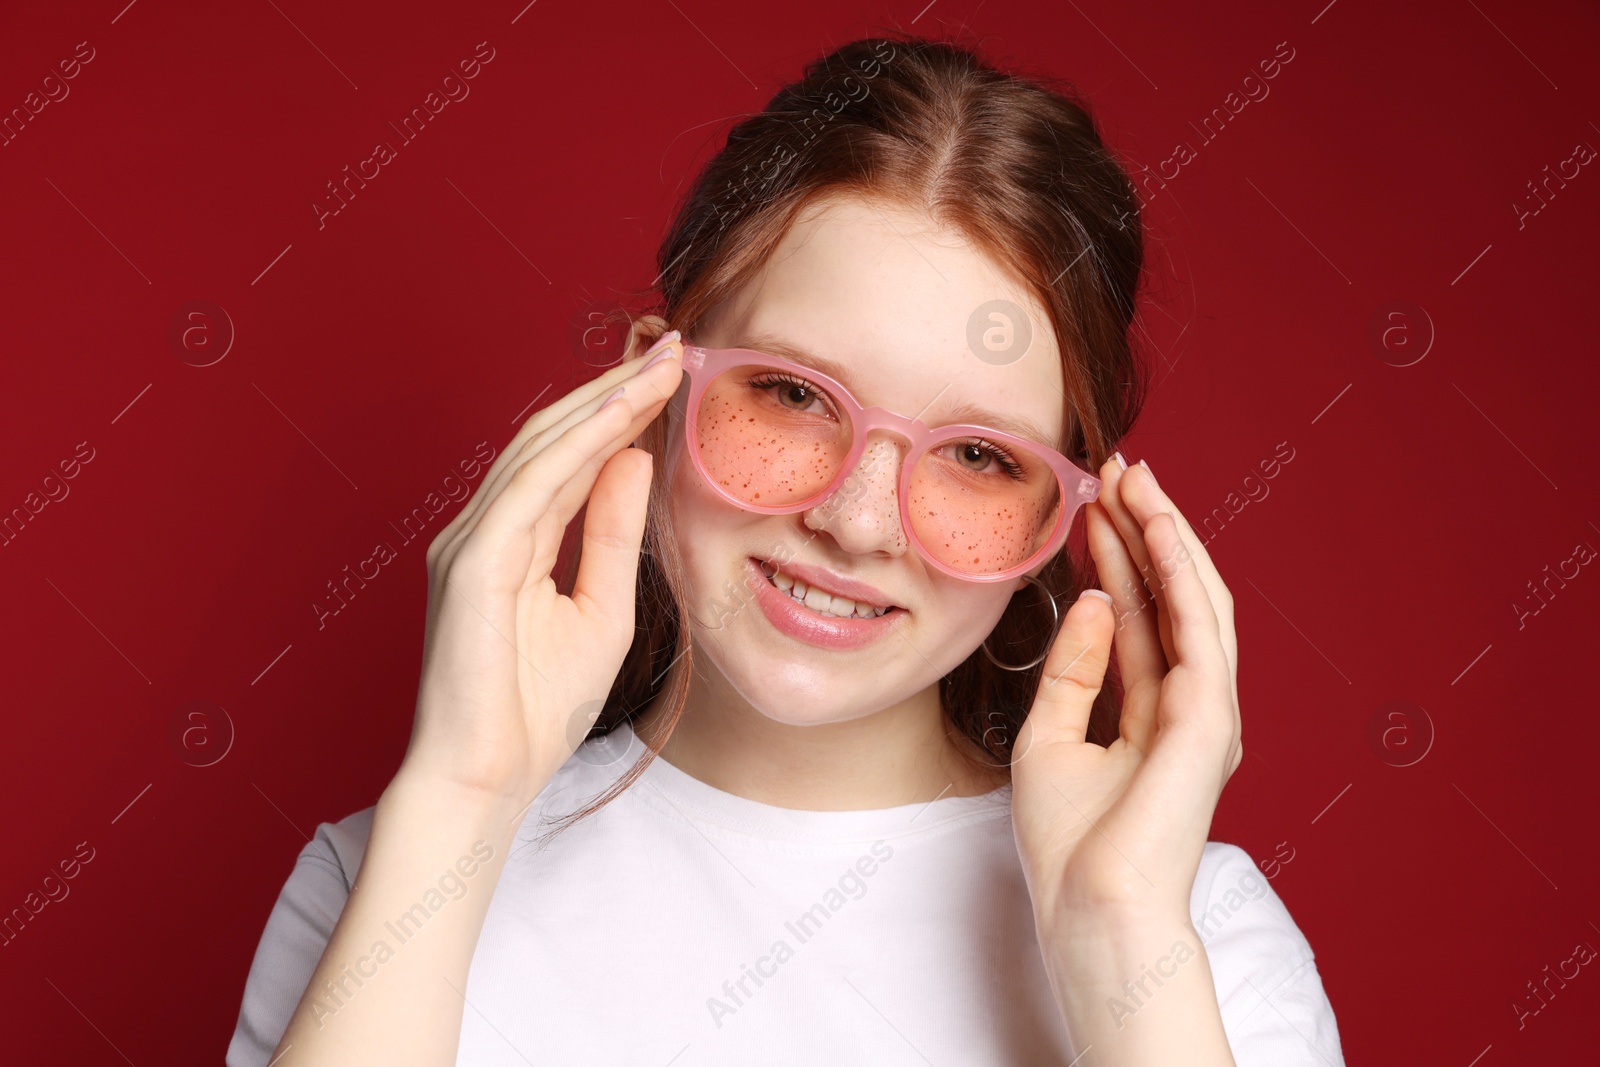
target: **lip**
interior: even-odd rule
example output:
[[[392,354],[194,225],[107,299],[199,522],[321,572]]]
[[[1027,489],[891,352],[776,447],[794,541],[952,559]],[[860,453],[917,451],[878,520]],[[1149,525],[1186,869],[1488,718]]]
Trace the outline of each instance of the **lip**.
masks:
[[[868,619],[827,618],[797,603],[768,580],[760,561],[748,557],[745,565],[750,572],[756,601],[762,612],[775,628],[790,637],[820,647],[839,650],[859,649],[883,638],[898,624],[899,617],[906,613],[905,608],[895,607],[881,616]],[[810,583],[805,573],[785,565],[785,570]],[[857,583],[857,588],[873,593],[880,603],[886,601],[875,590]]]
[[[793,562],[774,563],[775,568],[803,581],[809,587],[814,587],[832,595],[846,598],[876,606],[898,607],[889,596],[872,585],[840,576],[824,569]]]

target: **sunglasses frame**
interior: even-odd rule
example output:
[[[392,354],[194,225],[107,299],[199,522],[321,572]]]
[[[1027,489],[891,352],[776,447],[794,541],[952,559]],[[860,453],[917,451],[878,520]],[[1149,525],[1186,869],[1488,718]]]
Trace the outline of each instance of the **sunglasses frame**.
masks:
[[[863,407],[843,384],[810,367],[765,352],[741,348],[710,348],[684,343],[682,366],[690,380],[684,419],[686,449],[702,479],[722,497],[743,510],[767,514],[791,514],[817,507],[835,494],[854,474],[871,432],[886,430],[910,444],[899,470],[898,493],[901,525],[908,539],[925,561],[949,576],[965,581],[994,582],[1015,579],[1061,547],[1081,506],[1097,498],[1103,484],[1098,477],[1082,469],[1057,450],[1033,441],[976,424],[950,424],[934,427],[880,407]],[[697,434],[698,410],[707,385],[725,371],[748,363],[798,377],[824,388],[854,428],[854,440],[837,476],[821,491],[804,501],[784,506],[755,505],[739,499],[723,489],[701,459]],[[909,484],[916,462],[927,451],[956,437],[976,436],[1037,455],[1055,472],[1063,499],[1058,520],[1048,539],[1029,559],[1004,571],[980,575],[955,570],[927,551],[916,532],[909,510]]]

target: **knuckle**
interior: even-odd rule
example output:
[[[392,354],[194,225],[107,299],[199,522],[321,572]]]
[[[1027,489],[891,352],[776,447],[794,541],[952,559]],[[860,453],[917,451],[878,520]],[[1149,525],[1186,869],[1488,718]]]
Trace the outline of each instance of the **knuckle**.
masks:
[[[482,586],[488,582],[493,572],[492,560],[484,537],[468,535],[461,543],[443,567],[441,576],[443,581],[458,588]]]
[[[489,502],[485,512],[498,514],[510,505],[503,503],[508,496],[516,496],[527,492],[545,476],[544,465],[538,462],[540,456],[519,456],[509,475],[502,484],[498,493]],[[550,448],[551,454],[563,446],[558,442]]]
[[[1047,668],[1041,683],[1047,687],[1068,686],[1089,694],[1097,694],[1103,686],[1107,662],[1104,656],[1097,655],[1093,647],[1080,651],[1061,666],[1050,665],[1047,660]]]
[[[1048,688],[1061,687],[1075,689],[1087,695],[1097,695],[1102,687],[1101,679],[1089,676],[1089,672],[1074,671],[1046,675],[1042,684]]]
[[[453,523],[440,530],[431,541],[425,555],[425,561],[430,570],[434,569],[444,555],[454,538],[455,532],[455,524]]]
[[[595,532],[585,529],[582,536],[586,547],[594,547],[608,550],[627,551],[635,548],[634,544],[628,539]]]

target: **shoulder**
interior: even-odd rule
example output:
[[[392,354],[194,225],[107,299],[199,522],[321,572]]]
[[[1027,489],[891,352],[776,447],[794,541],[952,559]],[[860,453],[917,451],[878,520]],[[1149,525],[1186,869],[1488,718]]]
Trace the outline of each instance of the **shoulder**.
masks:
[[[299,851],[294,866],[280,894],[280,905],[287,899],[305,903],[316,902],[324,906],[318,910],[331,910],[335,920],[352,888],[367,846],[375,808],[368,806],[337,821],[320,823],[312,837]]]
[[[293,868],[281,891],[274,918],[286,902],[297,905],[303,911],[308,905],[318,914],[336,919],[353,885],[365,853],[375,808],[367,807],[335,822],[319,824],[313,836],[299,851]]]
[[[1207,841],[1191,893],[1191,918],[1206,950],[1225,1027],[1239,1067],[1344,1063],[1334,1015],[1317,970],[1313,949],[1269,881],[1245,850],[1234,844]]]
[[[247,979],[235,1031],[226,1055],[226,1067],[264,1067],[287,1026],[290,1017],[305,990],[348,898],[368,841],[374,809],[369,807],[332,823],[321,823],[312,838],[302,847],[266,921]]]
[[[300,851],[297,863],[325,864],[341,876],[346,892],[350,889],[361,863],[369,837],[375,808],[369,807],[351,814],[336,822],[319,824],[313,837]]]

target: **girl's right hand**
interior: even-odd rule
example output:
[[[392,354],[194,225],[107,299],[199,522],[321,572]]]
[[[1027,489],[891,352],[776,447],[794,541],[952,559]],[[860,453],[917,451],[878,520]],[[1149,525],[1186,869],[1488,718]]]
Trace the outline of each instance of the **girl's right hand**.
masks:
[[[635,588],[653,465],[649,452],[626,447],[663,409],[681,381],[682,341],[667,333],[669,356],[641,370],[661,346],[628,359],[532,415],[491,468],[463,510],[434,538],[427,553],[429,593],[421,679],[412,736],[397,779],[443,789],[519,814],[525,811],[582,739],[611,688],[635,634]],[[560,595],[551,574],[567,526],[587,499],[580,564],[571,596]],[[607,406],[606,401],[621,386],[625,393]],[[628,351],[641,347],[635,331]]]

